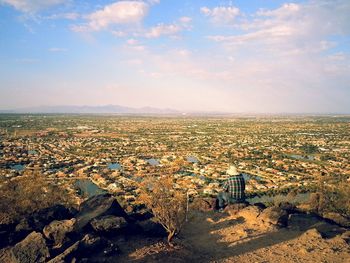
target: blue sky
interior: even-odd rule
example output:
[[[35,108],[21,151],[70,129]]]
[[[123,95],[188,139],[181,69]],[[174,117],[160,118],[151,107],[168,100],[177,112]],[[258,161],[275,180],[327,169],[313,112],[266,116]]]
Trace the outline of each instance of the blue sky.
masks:
[[[97,105],[116,104],[135,107],[149,106],[163,108],[172,108],[185,111],[211,111],[273,113],[288,112],[319,112],[350,113],[350,0],[271,1],[265,0],[216,1],[210,0],[178,1],[165,0],[119,1],[35,0],[0,0],[0,109],[17,108],[44,105]]]

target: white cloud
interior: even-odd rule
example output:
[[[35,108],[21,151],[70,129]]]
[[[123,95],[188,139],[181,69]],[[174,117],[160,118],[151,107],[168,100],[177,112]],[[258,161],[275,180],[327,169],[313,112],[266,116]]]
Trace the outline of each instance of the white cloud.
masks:
[[[168,24],[170,25],[163,24],[159,24],[156,26],[151,28],[145,35],[148,38],[157,38],[164,35],[175,35],[181,31],[182,29],[182,27],[178,25],[174,24]]]
[[[182,31],[192,29],[191,23],[192,19],[189,17],[180,17],[177,21],[170,24],[165,24],[161,23],[147,30],[146,31],[143,35],[148,38],[157,38],[163,36],[175,36]]]
[[[191,17],[183,16],[185,17],[180,17],[179,20],[181,23],[186,24],[190,23],[192,20],[192,18]]]
[[[52,47],[52,48],[47,49],[51,52],[65,52],[68,50],[65,48]]]
[[[67,2],[66,0],[0,0],[0,3],[10,5],[16,9],[22,12],[34,13],[35,12],[57,5]]]
[[[350,2],[345,0],[340,0],[335,3],[327,1],[316,2],[312,1],[304,4],[285,4],[278,8],[270,10],[258,10],[258,12],[244,21],[235,25],[244,32],[243,33],[228,35],[214,35],[207,37],[214,41],[224,43],[227,47],[236,48],[240,46],[245,48],[249,47],[260,52],[273,50],[274,54],[284,53],[285,54],[317,53],[334,47],[334,42],[328,40],[329,37],[337,35],[346,35],[350,33]]]
[[[83,31],[97,31],[105,29],[113,25],[120,25],[140,23],[147,14],[148,13],[149,5],[142,1],[121,1],[108,5],[107,5],[102,9],[85,16],[88,21],[86,24],[80,25],[76,25],[72,26],[72,30],[80,32]]]
[[[222,24],[221,23],[225,24],[232,23],[235,19],[240,13],[240,11],[237,7],[231,6],[226,7],[222,6],[218,7],[215,7],[211,9],[207,7],[204,7],[200,8],[201,13],[208,17],[210,17],[213,22]]]
[[[139,42],[135,39],[128,39],[127,42],[128,45],[137,45],[138,43]]]
[[[79,14],[74,12],[69,12],[71,13],[64,13],[54,14],[44,18],[49,19],[55,20],[56,19],[60,19],[75,20],[79,18],[80,16]]]

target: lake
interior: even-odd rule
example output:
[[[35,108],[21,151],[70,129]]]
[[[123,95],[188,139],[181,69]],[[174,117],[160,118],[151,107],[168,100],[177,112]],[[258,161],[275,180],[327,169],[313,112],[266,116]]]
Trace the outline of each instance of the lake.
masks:
[[[146,160],[148,163],[149,164],[153,166],[158,166],[160,164],[158,159],[150,158],[151,159],[146,159]]]
[[[88,179],[80,179],[76,181],[74,185],[79,190],[80,194],[89,198],[90,197],[101,194],[107,193],[107,191],[100,188],[90,180]]]
[[[10,170],[11,169],[15,170],[19,172],[24,170],[25,169],[25,165],[20,164],[17,164],[10,166]]]
[[[294,159],[301,160],[307,160],[311,161],[315,160],[315,157],[311,155],[303,156],[304,155],[290,154],[292,155],[287,155],[290,157]]]
[[[107,166],[110,170],[120,170],[122,168],[120,164],[118,163],[108,163]]]
[[[198,163],[198,159],[196,157],[192,156],[188,156],[186,159],[188,162],[193,163]]]

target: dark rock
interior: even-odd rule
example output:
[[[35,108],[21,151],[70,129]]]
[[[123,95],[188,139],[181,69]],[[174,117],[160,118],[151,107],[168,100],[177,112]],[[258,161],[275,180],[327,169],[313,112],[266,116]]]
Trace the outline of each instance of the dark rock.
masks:
[[[295,214],[290,214],[288,218],[288,228],[299,231],[306,231],[306,230],[311,228],[320,222],[320,217],[310,214],[304,214],[299,213]]]
[[[62,221],[55,220],[50,223],[50,224],[44,227],[43,232],[46,238],[53,241],[54,242],[54,246],[59,247],[60,247],[66,238],[67,233],[69,233],[73,231],[74,225],[76,220],[73,218],[74,219],[66,220],[60,220]]]
[[[119,252],[118,247],[113,243],[107,239],[100,237],[87,234],[81,240],[76,242],[65,250],[65,251],[48,262],[51,263],[58,263],[71,262],[77,260],[80,262],[89,262],[94,261],[89,259],[95,254],[100,254],[99,261],[95,262],[101,262],[103,256],[110,256],[115,254]]]
[[[157,222],[156,223],[154,219],[151,219],[143,221],[137,223],[141,228],[143,232],[146,236],[153,237],[163,237],[167,236],[167,233],[163,226]]]
[[[16,226],[15,229],[16,232],[27,231],[33,232],[30,230],[34,230],[33,229],[30,225],[28,220],[24,218],[23,219],[22,218]]]
[[[126,221],[130,222],[131,220],[117,201],[112,195],[108,194],[103,194],[95,196],[88,199],[81,204],[79,212],[76,217],[77,221],[76,220],[75,228],[77,231],[82,229],[84,227],[93,219],[99,217],[108,215],[112,215],[120,217],[124,217]]]
[[[71,211],[71,210],[62,205],[56,205],[51,207],[43,209],[33,213],[32,215],[22,220],[21,224],[26,225],[27,225],[34,231],[42,231],[43,228],[50,223],[55,220],[63,220],[72,218],[74,215]],[[26,223],[22,222],[24,221],[28,221]]]
[[[149,219],[153,217],[153,214],[148,211],[143,211],[141,212],[140,212],[129,214],[129,216],[132,220],[137,221],[143,221]]]
[[[77,241],[69,247],[62,253],[58,255],[49,261],[47,262],[50,263],[60,263],[71,262],[74,257],[75,253],[78,250],[80,242],[81,241]]]
[[[27,236],[28,232],[27,232],[19,237],[16,238],[16,242],[12,242],[10,241],[14,239],[13,237],[16,232],[15,230],[16,224],[14,223],[10,223],[8,224],[4,224],[0,225],[0,249],[10,245],[12,245],[23,239],[23,238]]]
[[[87,234],[81,241],[79,247],[79,253],[85,256],[87,252],[93,253],[97,253],[102,252],[104,256],[110,256],[119,252],[119,248],[113,243],[109,240],[105,238],[91,235]]]
[[[246,203],[237,203],[233,204],[230,204],[225,207],[224,211],[231,215],[235,215],[240,211],[248,206],[248,204]]]
[[[254,203],[254,206],[256,206],[262,210],[266,209],[268,207],[263,203],[259,203],[261,202],[257,203]]]
[[[46,245],[45,240],[41,234],[36,232],[32,232],[32,233],[28,235],[25,239],[20,242],[13,247],[8,249],[4,249],[0,254],[0,258],[1,262],[12,263],[16,263],[20,262],[23,263],[42,262],[46,262],[46,258],[50,257],[49,251]]]
[[[279,207],[273,206],[274,207],[269,207],[263,210],[260,214],[258,218],[259,219],[264,223],[271,225],[282,226],[286,226],[288,222],[288,213],[284,210]]]
[[[279,203],[278,207],[286,211],[288,214],[297,212],[297,209],[295,205],[288,202],[282,202],[280,203]]]
[[[100,216],[93,219],[90,223],[93,229],[97,232],[105,233],[112,232],[114,233],[121,229],[125,228],[126,227],[128,223],[127,222],[123,217],[119,217],[111,215],[107,215],[105,216]]]

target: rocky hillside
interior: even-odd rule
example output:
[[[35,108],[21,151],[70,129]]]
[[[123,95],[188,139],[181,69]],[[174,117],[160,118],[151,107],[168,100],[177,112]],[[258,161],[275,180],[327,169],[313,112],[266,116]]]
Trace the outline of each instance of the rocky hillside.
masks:
[[[112,196],[105,194],[90,198],[81,204],[79,211],[73,211],[61,206],[56,206],[38,212],[18,222],[0,225],[0,262],[142,262],[302,262],[350,262],[350,232],[348,228],[312,214],[306,213],[287,203],[267,208],[260,204],[254,205],[242,204],[228,206],[222,214],[212,210],[211,201],[199,199],[192,204],[188,221],[180,235],[176,238],[174,247],[168,246],[165,242],[166,233],[160,225],[156,223],[149,212],[126,213]]]

